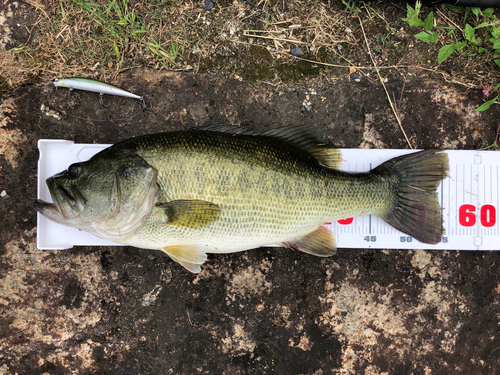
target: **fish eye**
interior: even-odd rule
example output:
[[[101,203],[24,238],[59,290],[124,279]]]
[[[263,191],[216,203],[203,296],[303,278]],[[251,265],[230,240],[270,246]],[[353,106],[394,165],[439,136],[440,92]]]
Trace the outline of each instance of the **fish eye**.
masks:
[[[82,170],[81,163],[76,163],[69,166],[67,172],[68,170],[68,173],[69,177],[74,178],[78,177]]]

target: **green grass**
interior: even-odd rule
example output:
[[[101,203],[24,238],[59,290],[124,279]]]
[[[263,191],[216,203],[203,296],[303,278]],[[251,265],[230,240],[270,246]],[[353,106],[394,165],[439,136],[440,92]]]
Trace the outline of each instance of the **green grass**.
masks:
[[[490,8],[482,9],[475,7],[459,7],[447,5],[442,5],[457,13],[464,13],[463,21],[463,35],[457,32],[457,26],[435,26],[434,21],[434,13],[431,11],[423,20],[419,18],[421,10],[421,2],[417,1],[414,8],[408,4],[407,7],[407,17],[403,19],[410,26],[421,31],[414,36],[421,41],[429,43],[435,43],[440,42],[445,45],[441,46],[438,52],[437,63],[441,64],[453,54],[462,52],[467,57],[474,58],[481,54],[487,59],[493,61],[500,69],[500,21],[494,13],[496,9]],[[495,103],[500,100],[500,95],[496,95],[475,110],[479,112],[487,110]],[[500,82],[492,89],[483,91],[487,97],[492,92],[498,91],[500,87]]]
[[[182,47],[172,40],[167,47],[161,44],[148,34],[152,33],[145,27],[143,19],[130,4],[129,0],[112,0],[107,6],[96,3],[93,1],[73,0],[73,4],[91,17],[94,23],[92,30],[91,36],[88,40],[82,41],[85,43],[94,42],[103,42],[108,44],[117,60],[122,62],[127,44],[134,45],[142,47],[156,55],[158,61],[168,65],[176,66],[176,60]],[[108,54],[102,56],[102,61],[109,58]],[[65,12],[61,3],[62,13],[63,18]]]

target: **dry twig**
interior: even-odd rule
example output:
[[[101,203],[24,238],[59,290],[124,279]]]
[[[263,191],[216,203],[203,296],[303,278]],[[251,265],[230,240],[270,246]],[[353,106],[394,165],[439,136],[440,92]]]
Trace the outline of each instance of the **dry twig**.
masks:
[[[415,149],[414,148],[410,142],[402,126],[402,125],[401,121],[393,104],[387,89],[381,76],[379,70],[375,61],[372,56],[369,43],[367,39],[361,19],[360,17],[359,20],[363,34],[371,60],[382,84],[385,91],[392,110],[395,116],[401,130],[408,144],[411,149]]]

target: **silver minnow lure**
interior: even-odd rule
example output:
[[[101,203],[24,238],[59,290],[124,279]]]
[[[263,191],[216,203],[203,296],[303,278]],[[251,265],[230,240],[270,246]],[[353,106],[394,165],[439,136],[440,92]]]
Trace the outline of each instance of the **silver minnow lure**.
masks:
[[[101,96],[101,105],[102,103],[102,95],[106,94],[137,99],[141,101],[144,108],[146,108],[145,102],[143,97],[132,93],[112,85],[91,79],[72,77],[70,78],[54,79],[45,86],[46,88],[55,87],[65,87],[71,90],[75,89],[99,93]]]

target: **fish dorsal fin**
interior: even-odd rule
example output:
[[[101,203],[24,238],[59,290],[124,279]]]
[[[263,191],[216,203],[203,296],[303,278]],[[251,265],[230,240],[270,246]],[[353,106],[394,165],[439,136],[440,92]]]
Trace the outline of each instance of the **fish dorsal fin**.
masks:
[[[274,137],[292,144],[310,153],[319,163],[325,167],[338,170],[342,161],[341,153],[339,149],[327,146],[322,140],[322,138],[317,129],[307,126],[301,126],[297,127],[292,126],[278,129],[273,129],[261,134],[264,136]]]
[[[272,129],[265,132],[261,135],[279,139],[290,143],[294,145],[299,148],[307,150],[313,147],[320,147],[325,146],[321,135],[318,130],[312,127],[308,126],[289,126],[285,127],[276,129]]]
[[[303,150],[309,152],[322,166],[332,169],[339,169],[342,159],[340,149],[329,147],[322,141],[322,137],[319,133],[317,129],[309,126],[290,126],[277,129],[272,129],[261,134],[238,127],[229,125],[206,125],[192,130],[218,132],[237,135],[261,136],[275,138],[289,143]]]
[[[173,246],[168,246],[162,249],[162,251],[175,261],[191,272],[196,273],[201,272],[201,266],[207,259],[207,254],[201,250],[200,250],[195,247],[185,246],[180,246],[177,245]]]
[[[340,149],[336,148],[320,147],[315,148],[306,149],[320,164],[327,168],[334,169],[339,169],[342,162],[342,158]]]
[[[201,200],[174,200],[166,203],[157,203],[156,207],[163,209],[167,218],[167,224],[184,227],[193,228],[200,228],[208,225],[218,218],[220,211],[219,206],[213,203]]]
[[[191,131],[199,131],[216,132],[237,135],[258,135],[258,133],[239,127],[233,125],[213,124],[208,125],[204,125],[196,128],[191,129]]]
[[[299,250],[303,252],[317,256],[323,257],[327,257],[335,254],[336,250],[335,240],[333,234],[325,227],[321,226],[316,230],[294,241],[286,242],[282,243],[283,246]]]

